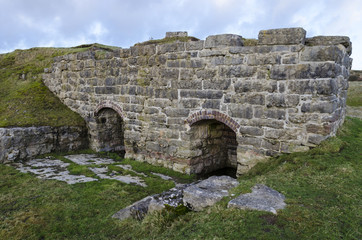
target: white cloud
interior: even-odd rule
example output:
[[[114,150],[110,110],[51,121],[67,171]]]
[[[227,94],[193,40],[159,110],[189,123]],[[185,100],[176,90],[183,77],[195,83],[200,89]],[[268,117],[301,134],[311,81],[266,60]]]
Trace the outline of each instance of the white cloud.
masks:
[[[93,22],[89,28],[88,34],[93,35],[98,41],[98,39],[102,39],[103,36],[108,33],[108,29],[103,26],[101,22],[95,21],[97,22]]]
[[[257,38],[258,32],[265,29],[287,27],[303,27],[307,32],[308,36],[323,35],[345,35],[350,36],[353,43],[354,68],[362,68],[362,47],[357,43],[362,42],[362,15],[360,11],[362,4],[361,0],[340,1],[336,0],[242,0],[180,0],[176,1],[164,0],[106,0],[102,1],[94,0],[65,0],[59,1],[33,0],[14,0],[8,1],[0,0],[2,8],[0,31],[0,47],[3,51],[23,47],[50,46],[65,47],[94,42],[124,47],[128,47],[135,43],[153,38],[163,38],[166,31],[186,30],[191,35],[203,39],[212,34],[233,33],[249,38]]]

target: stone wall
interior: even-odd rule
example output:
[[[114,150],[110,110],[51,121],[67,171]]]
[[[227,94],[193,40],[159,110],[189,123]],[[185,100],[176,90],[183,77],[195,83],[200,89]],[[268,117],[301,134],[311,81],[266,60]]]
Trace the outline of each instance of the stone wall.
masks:
[[[258,40],[245,40],[241,36],[229,34],[209,36],[206,40],[152,44],[138,44],[128,49],[109,51],[94,49],[84,52],[55,58],[55,62],[51,68],[45,70],[44,83],[69,107],[80,114],[87,121],[90,137],[90,144],[93,149],[100,150],[104,147],[104,138],[100,137],[103,122],[99,118],[99,112],[108,108],[123,119],[116,124],[124,136],[115,135],[121,145],[118,149],[124,149],[126,157],[161,165],[189,173],[196,173],[208,171],[202,149],[213,149],[212,144],[218,141],[214,138],[207,137],[212,135],[194,134],[201,128],[216,121],[222,124],[219,131],[226,131],[236,144],[234,152],[234,160],[228,160],[230,165],[237,165],[238,174],[245,173],[259,161],[264,161],[267,157],[285,152],[304,151],[333,135],[344,120],[348,78],[351,65],[351,44],[348,37],[326,37],[322,36],[307,38],[303,28],[260,30]],[[165,34],[173,39],[179,35],[185,40],[186,32]],[[219,158],[216,154],[206,159]],[[220,159],[211,163],[221,162],[226,160]]]
[[[21,160],[29,159],[41,154],[49,153],[55,151],[70,151],[88,148],[88,140],[87,131],[85,128],[77,127],[55,127],[43,126],[41,127],[27,127],[5,128],[0,128],[0,163],[6,163]]]

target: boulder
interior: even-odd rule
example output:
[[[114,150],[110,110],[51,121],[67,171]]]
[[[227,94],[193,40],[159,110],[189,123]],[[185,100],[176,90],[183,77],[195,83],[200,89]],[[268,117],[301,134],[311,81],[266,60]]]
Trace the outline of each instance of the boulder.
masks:
[[[176,207],[183,204],[183,190],[191,185],[187,184],[181,185],[181,184],[176,187],[162,193],[146,197],[142,199],[119,211],[112,216],[113,218],[117,218],[121,220],[124,220],[130,217],[132,217],[136,219],[141,220],[146,216],[146,214],[150,213],[154,211],[160,211],[165,208],[165,204],[166,204],[172,207]]]
[[[272,212],[272,213],[277,214],[277,210],[284,209],[286,205],[284,201],[286,196],[264,185],[258,184],[252,188],[252,193],[243,194],[236,198],[232,200],[228,203],[228,208],[232,208],[247,209]]]
[[[190,186],[184,189],[183,195],[183,199],[184,205],[191,209],[195,211],[200,211],[204,208],[213,205],[224,197],[229,195],[228,190],[235,187],[239,185],[238,181],[228,176],[213,176],[196,184]]]

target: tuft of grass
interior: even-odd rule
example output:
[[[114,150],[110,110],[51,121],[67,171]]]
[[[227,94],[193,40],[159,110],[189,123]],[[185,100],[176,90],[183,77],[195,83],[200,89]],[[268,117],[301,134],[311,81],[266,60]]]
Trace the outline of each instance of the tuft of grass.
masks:
[[[171,37],[160,39],[151,40],[140,43],[135,44],[135,46],[142,46],[156,44],[156,45],[163,44],[178,42],[198,41],[199,41],[199,39],[191,36],[186,36],[188,37]]]
[[[243,39],[244,46],[257,46],[258,44],[258,40],[256,39],[249,39],[243,38],[242,41]]]

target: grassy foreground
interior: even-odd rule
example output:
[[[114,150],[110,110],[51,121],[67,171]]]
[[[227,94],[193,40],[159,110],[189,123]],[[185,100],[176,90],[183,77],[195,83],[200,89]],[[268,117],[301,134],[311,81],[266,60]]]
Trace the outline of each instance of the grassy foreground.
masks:
[[[329,139],[317,148],[305,153],[296,153],[273,158],[267,163],[257,165],[249,174],[239,178],[240,186],[233,190],[234,194],[250,192],[250,188],[257,183],[265,184],[286,195],[287,207],[276,215],[264,212],[227,209],[227,202],[232,198],[228,197],[214,206],[198,213],[190,212],[179,217],[173,212],[165,211],[149,215],[141,222],[132,219],[121,222],[111,218],[112,214],[135,201],[153,193],[160,192],[172,186],[172,183],[150,176],[147,181],[148,189],[111,180],[68,185],[62,182],[50,180],[40,180],[30,174],[23,174],[9,166],[0,165],[0,239],[362,239],[360,227],[362,219],[361,213],[362,177],[361,159],[362,153],[362,120],[348,118],[336,137]],[[154,171],[177,175],[168,170],[129,160],[120,160],[124,163],[132,164],[135,170],[147,173]]]

